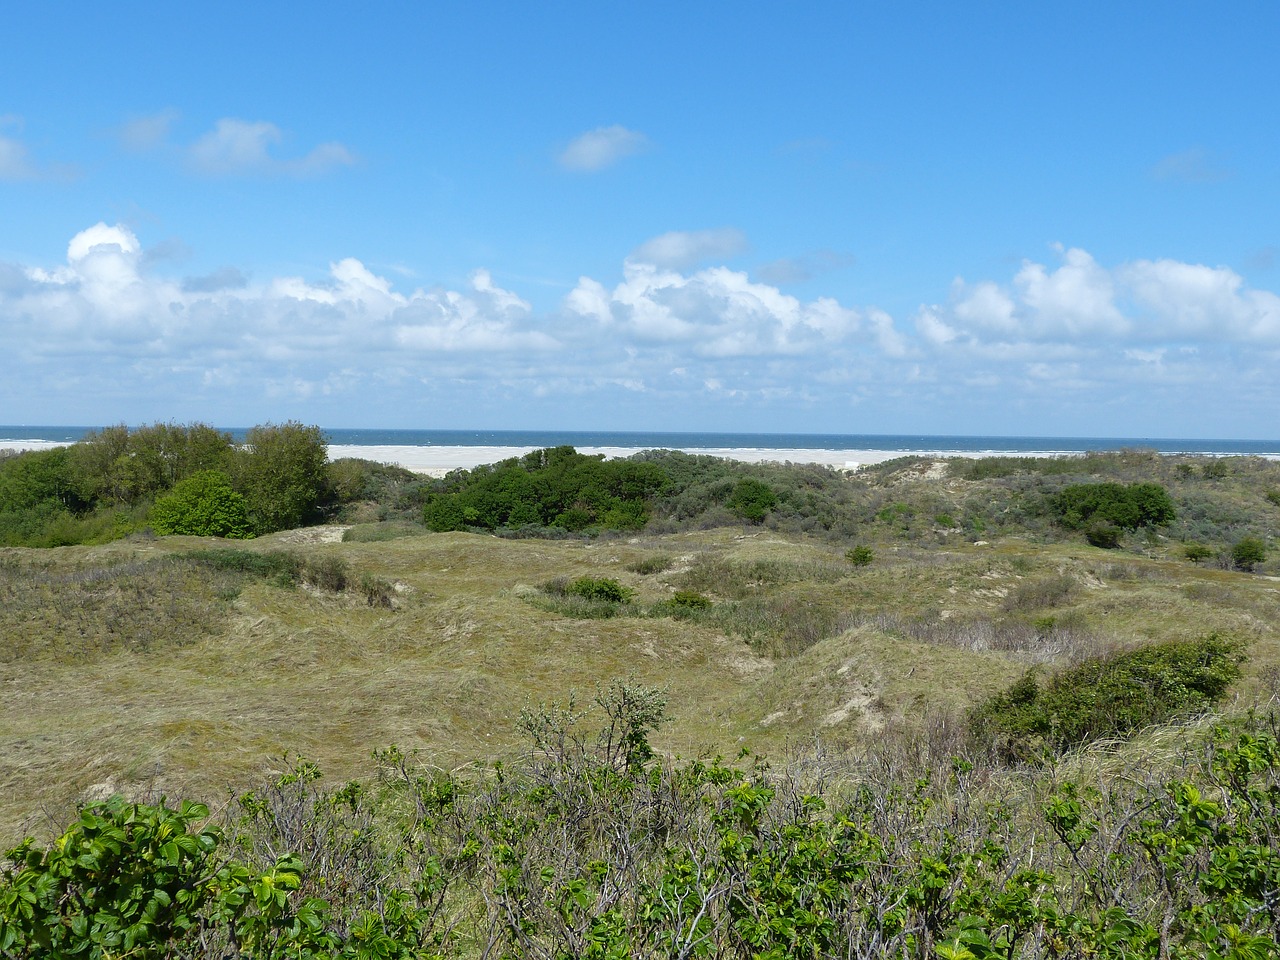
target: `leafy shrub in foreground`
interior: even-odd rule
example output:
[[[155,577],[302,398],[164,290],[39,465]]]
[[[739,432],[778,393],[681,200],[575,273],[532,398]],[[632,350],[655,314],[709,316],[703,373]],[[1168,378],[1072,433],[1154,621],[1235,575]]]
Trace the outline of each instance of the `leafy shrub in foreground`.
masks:
[[[1242,658],[1237,644],[1215,633],[1199,639],[1164,643],[1113,656],[1088,660],[1039,683],[1033,670],[1007,690],[975,708],[970,715],[970,730],[976,740],[1009,760],[1036,761],[1105,737],[1122,737],[1147,726],[1202,711],[1219,701],[1239,675]]]

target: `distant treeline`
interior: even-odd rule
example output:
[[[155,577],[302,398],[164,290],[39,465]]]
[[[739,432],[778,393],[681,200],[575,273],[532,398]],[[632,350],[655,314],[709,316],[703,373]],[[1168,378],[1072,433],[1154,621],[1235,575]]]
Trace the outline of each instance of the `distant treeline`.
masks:
[[[321,429],[293,422],[254,427],[240,446],[228,434],[202,424],[106,428],[69,447],[0,457],[0,545],[43,546],[101,542],[145,531],[243,538],[331,519],[358,526],[355,537],[373,536],[368,525],[394,520],[395,531],[472,531],[522,537],[586,536],[640,530],[655,534],[747,524],[790,534],[812,534],[847,544],[905,542],[925,547],[1008,536],[1060,539],[1081,536],[1096,546],[1144,549],[1171,540],[1187,559],[1249,570],[1267,561],[1280,527],[1280,464],[1253,457],[1218,458],[1162,456],[1152,451],[1126,450],[1057,457],[999,457],[951,460],[941,473],[932,459],[908,456],[850,473],[812,464],[750,464],[668,450],[649,450],[620,461],[582,454],[565,445],[432,479],[395,467],[354,458],[329,462]]]

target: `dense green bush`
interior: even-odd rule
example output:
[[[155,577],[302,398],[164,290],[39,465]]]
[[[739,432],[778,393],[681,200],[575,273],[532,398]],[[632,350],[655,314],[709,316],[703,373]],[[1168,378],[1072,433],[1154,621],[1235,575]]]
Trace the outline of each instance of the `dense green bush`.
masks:
[[[1105,549],[1113,549],[1119,546],[1123,531],[1119,526],[1104,520],[1091,520],[1085,527],[1085,538],[1093,546]]]
[[[303,560],[297,553],[275,550],[262,552],[246,549],[219,548],[215,549],[193,551],[184,555],[192,561],[215,570],[233,572],[273,581],[283,585],[292,585],[299,580]]]
[[[575,532],[593,529],[631,530],[643,528],[649,518],[649,501],[668,481],[662,470],[651,464],[578,454],[570,445],[537,451],[467,472],[462,470],[439,482],[436,491],[428,497],[422,515],[429,530],[443,532],[473,528],[490,530],[527,527],[553,527]]]
[[[687,610],[703,610],[712,607],[712,601],[704,595],[695,591],[687,590],[677,590],[669,601],[675,607]]]
[[[177,482],[170,491],[156,500],[151,512],[151,522],[156,533],[163,535],[175,534],[245,539],[252,535],[247,504],[244,498],[232,489],[229,477],[224,472],[211,470],[197,473]]]
[[[1185,544],[1183,548],[1183,553],[1186,559],[1197,563],[1208,559],[1213,556],[1214,552],[1212,548],[1204,544],[1194,542]]]
[[[874,559],[874,554],[870,547],[863,545],[858,545],[846,551],[845,557],[852,565],[860,567],[870,565]]]
[[[227,469],[233,452],[231,436],[202,423],[183,425],[158,423],[132,429],[122,424],[91,432],[68,449],[68,466],[77,495],[86,503],[132,504],[152,499],[182,479],[204,470]]]
[[[1109,657],[1091,659],[1040,682],[1032,670],[1005,692],[976,707],[970,717],[970,728],[977,741],[1010,760],[1035,761],[1101,738],[1125,736],[1143,727],[1204,710],[1217,703],[1240,674],[1241,655],[1239,645],[1214,633],[1197,640],[1166,642]]]
[[[1051,498],[1051,505],[1061,523],[1071,529],[1087,529],[1094,527],[1102,531],[1108,526],[1125,530],[1168,525],[1176,518],[1175,508],[1165,489],[1157,483],[1122,484],[1106,482],[1102,483],[1074,484],[1066,487]]]
[[[1231,556],[1236,567],[1245,571],[1252,571],[1256,565],[1263,563],[1266,558],[1266,547],[1261,539],[1254,537],[1245,537],[1239,541],[1232,547]]]
[[[635,592],[621,584],[616,579],[606,578],[581,577],[569,583],[564,589],[567,594],[581,597],[585,599],[615,603],[629,603]]]
[[[160,423],[132,429],[122,424],[91,432],[72,446],[0,459],[0,544],[38,547],[107,542],[145,529],[153,501],[165,499],[181,482],[203,474],[204,496],[187,487],[177,500],[167,499],[157,520],[162,531],[191,533],[225,529],[212,535],[242,536],[235,499],[209,486],[210,475],[229,478],[231,490],[243,499],[253,533],[265,533],[297,526],[319,518],[324,499],[336,496],[327,467],[327,448],[318,428],[292,423],[251,428],[244,448],[234,448],[230,435],[198,422],[186,426]]]

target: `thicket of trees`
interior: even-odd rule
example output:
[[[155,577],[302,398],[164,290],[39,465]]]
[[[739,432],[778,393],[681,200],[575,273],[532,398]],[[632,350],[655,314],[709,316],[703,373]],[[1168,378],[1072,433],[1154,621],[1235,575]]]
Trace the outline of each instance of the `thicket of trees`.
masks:
[[[534,451],[522,457],[450,475],[426,501],[423,514],[427,528],[439,532],[475,529],[557,528],[574,532],[590,529],[611,530],[635,530],[643,528],[650,518],[650,499],[669,482],[667,475],[654,464],[579,454],[571,445]]]
[[[315,521],[331,489],[327,468],[327,443],[318,427],[289,422],[254,426],[243,445],[235,445],[230,434],[199,423],[181,425],[161,423],[132,429],[122,424],[94,432],[69,447],[23,453],[0,461],[0,546],[48,546],[102,542],[152,526],[157,532],[239,537],[262,534]]]

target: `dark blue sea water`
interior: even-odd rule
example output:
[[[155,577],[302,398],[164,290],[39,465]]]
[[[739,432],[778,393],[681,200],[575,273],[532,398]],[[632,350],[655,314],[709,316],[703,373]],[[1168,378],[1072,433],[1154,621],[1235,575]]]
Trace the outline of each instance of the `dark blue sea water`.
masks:
[[[1164,453],[1237,454],[1280,457],[1280,440],[1192,439],[1132,437],[956,436],[913,434],[908,435],[597,431],[419,430],[362,428],[325,430],[329,443],[345,445],[546,447],[562,445],[640,449],[733,449],[890,450],[908,454],[913,452],[1002,453],[1074,453],[1125,448],[1146,448]],[[74,442],[96,427],[0,425],[0,442],[30,440]],[[244,437],[245,428],[226,428],[238,441]]]

